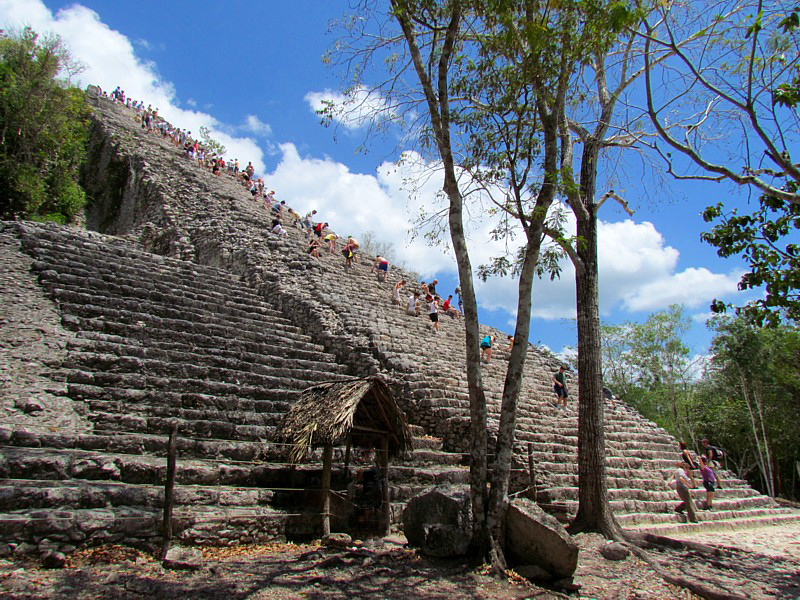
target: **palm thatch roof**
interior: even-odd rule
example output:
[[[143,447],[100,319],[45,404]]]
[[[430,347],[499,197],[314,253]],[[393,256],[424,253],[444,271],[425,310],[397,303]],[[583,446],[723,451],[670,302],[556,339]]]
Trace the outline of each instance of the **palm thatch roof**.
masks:
[[[316,446],[341,444],[350,436],[354,446],[380,447],[382,438],[388,437],[390,455],[396,455],[412,448],[412,435],[403,413],[398,407],[388,386],[377,377],[369,377],[321,383],[305,389],[300,398],[291,408],[279,428],[278,435],[292,444],[289,460],[295,463],[300,462],[311,448]]]

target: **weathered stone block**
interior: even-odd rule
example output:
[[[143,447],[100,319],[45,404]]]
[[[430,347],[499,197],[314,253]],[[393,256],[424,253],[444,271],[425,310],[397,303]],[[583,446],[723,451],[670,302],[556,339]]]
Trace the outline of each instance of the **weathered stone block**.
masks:
[[[555,517],[545,513],[534,501],[524,498],[515,498],[508,509],[506,520],[506,554],[513,561],[519,564],[539,566],[552,574],[554,580],[572,576],[577,566],[578,547]]]
[[[471,502],[468,488],[464,486],[451,486],[437,487],[419,494],[410,500],[403,514],[403,526],[405,535],[411,545],[419,547],[422,552],[431,556],[443,557],[452,556],[462,556],[466,554],[471,540]]]

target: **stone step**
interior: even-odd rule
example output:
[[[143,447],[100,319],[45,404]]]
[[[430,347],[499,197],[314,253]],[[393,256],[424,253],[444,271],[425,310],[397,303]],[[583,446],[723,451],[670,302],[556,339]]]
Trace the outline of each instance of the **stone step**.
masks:
[[[163,360],[111,354],[100,354],[72,351],[64,365],[65,368],[84,373],[91,371],[96,372],[92,379],[97,380],[101,373],[105,373],[122,376],[128,374],[141,377],[166,378],[175,381],[186,379],[198,379],[212,381],[232,382],[246,386],[283,387],[289,388],[308,387],[313,382],[326,381],[342,378],[345,366],[334,363],[311,363],[299,361],[284,361],[281,366],[246,363],[227,362],[227,366],[218,366],[199,364],[187,356],[173,356]],[[79,376],[68,381],[84,382],[85,377]]]
[[[254,326],[246,328],[239,327],[240,324],[221,321],[214,323],[198,320],[193,321],[173,318],[163,318],[144,312],[130,310],[126,311],[88,304],[61,303],[61,307],[64,312],[71,315],[72,319],[65,320],[65,325],[77,324],[82,329],[95,330],[113,333],[118,332],[108,330],[107,324],[118,324],[118,329],[135,332],[134,338],[144,339],[153,338],[160,339],[169,338],[172,332],[188,332],[201,335],[218,340],[223,340],[230,337],[231,327],[237,331],[237,338],[268,345],[292,343],[311,344],[311,338],[298,332],[297,328],[278,325],[273,327],[270,321],[260,322],[258,327]]]
[[[235,408],[231,410],[224,408],[225,398],[217,401],[216,397],[196,394],[156,394],[145,391],[133,402],[131,390],[123,389],[125,400],[86,400],[88,407],[94,413],[122,414],[192,421],[197,420],[224,421],[239,425],[276,425],[285,415],[290,405],[289,401],[263,401],[255,403],[247,409]],[[109,388],[100,388],[106,393]],[[232,399],[233,403],[238,404],[237,399]],[[296,393],[295,398],[300,395]]]
[[[726,514],[720,514],[718,519],[706,520],[707,511],[700,511],[702,521],[698,523],[671,521],[657,523],[653,522],[645,523],[646,517],[642,514],[641,523],[631,518],[632,524],[626,522],[623,526],[627,529],[633,531],[653,533],[657,535],[670,537],[698,532],[715,531],[727,531],[763,527],[780,526],[800,522],[800,511],[793,511],[773,510],[759,514],[755,511],[737,512],[730,515]]]
[[[54,509],[25,510],[0,513],[0,528],[5,539],[28,540],[36,544],[45,539],[53,543],[68,547],[122,543],[131,546],[158,547],[162,539],[162,511],[125,507],[98,508],[66,510]],[[182,507],[173,514],[173,540],[178,544],[214,545],[223,546],[267,542],[284,537],[291,514],[269,507],[210,507],[200,506]]]
[[[148,252],[136,245],[112,236],[102,236],[93,240],[88,237],[96,234],[84,230],[52,229],[37,227],[35,233],[23,233],[23,244],[40,262],[57,262],[80,272],[113,279],[122,276],[133,280],[152,281],[151,285],[155,290],[161,281],[170,285],[170,289],[185,287],[191,289],[206,285],[211,289],[216,286],[224,290],[232,286],[241,287],[244,300],[257,297],[238,276],[227,270],[194,262],[180,260]],[[160,275],[156,281],[151,278],[154,272]]]
[[[324,351],[322,346],[317,344],[292,344],[276,345],[259,342],[246,342],[229,337],[221,338],[186,332],[172,331],[162,339],[147,337],[147,348],[155,352],[164,351],[192,352],[202,350],[208,354],[234,358],[241,354],[245,356],[272,356],[326,363],[334,363],[336,358]],[[111,344],[129,347],[142,344],[140,327],[123,324],[114,325],[122,335],[85,330],[80,331],[79,336],[73,340],[74,347],[80,347],[82,343],[93,344]]]
[[[242,441],[266,441],[275,439],[277,427],[275,422],[280,420],[279,415],[269,419],[269,424],[239,424],[229,421],[202,419],[190,420],[171,415],[165,416],[157,416],[150,414],[139,415],[127,413],[113,413],[93,412],[90,417],[95,426],[95,430],[103,431],[109,433],[114,432],[135,433],[135,432],[156,434],[160,432],[168,431],[173,423],[177,423],[182,434],[196,439]]]
[[[268,376],[250,377],[244,382],[240,382],[240,377],[236,374],[232,375],[230,381],[216,381],[203,378],[187,378],[181,379],[170,377],[167,373],[163,376],[153,375],[142,375],[134,372],[122,373],[105,372],[69,371],[68,376],[68,393],[71,398],[78,400],[84,399],[83,391],[89,386],[88,393],[97,398],[97,393],[91,388],[126,388],[130,390],[138,390],[191,393],[224,396],[228,395],[237,396],[251,400],[272,400],[272,389],[298,389],[319,382],[347,378],[343,375],[339,376],[311,371],[306,381],[290,377],[274,377]]]
[[[337,364],[332,355],[320,352],[302,351],[291,352],[297,349],[286,345],[286,350],[275,352],[274,346],[270,348],[270,353],[240,352],[218,347],[199,352],[197,347],[171,342],[158,345],[149,344],[145,347],[120,338],[116,341],[73,338],[68,345],[68,349],[78,353],[84,353],[166,361],[170,360],[240,370],[252,369],[252,365],[268,368],[276,368],[289,367],[316,370],[327,370],[342,371],[342,366]]]
[[[158,302],[147,299],[138,298],[124,290],[109,289],[85,291],[84,282],[78,281],[71,288],[56,284],[51,287],[51,293],[58,303],[75,311],[74,307],[89,306],[98,307],[105,314],[112,316],[129,313],[146,313],[152,322],[162,324],[193,322],[218,325],[233,324],[245,331],[260,331],[266,322],[270,324],[270,331],[288,334],[299,334],[301,330],[292,324],[284,317],[271,310],[268,314],[259,314],[259,304],[254,304],[243,309],[235,310],[225,307],[215,307],[202,297],[191,303],[184,300],[169,300],[166,296]]]
[[[60,300],[78,303],[85,302],[87,296],[94,298],[114,299],[120,302],[136,302],[166,309],[170,306],[180,307],[185,311],[211,315],[220,313],[247,320],[254,319],[267,319],[285,322],[285,317],[261,297],[253,294],[250,289],[235,281],[212,283],[206,280],[190,286],[178,281],[176,277],[167,272],[160,272],[156,278],[151,270],[133,276],[127,275],[120,269],[109,266],[98,271],[85,269],[83,265],[77,265],[54,257],[50,262],[37,261],[33,267],[40,272],[39,280]]]
[[[64,480],[41,480],[7,479],[0,481],[0,513],[32,509],[57,509],[62,510],[115,507],[134,507],[148,509],[163,509],[165,493],[164,485],[149,485],[72,479]],[[237,506],[265,506],[270,504],[274,492],[268,489],[223,486],[213,487],[190,485],[179,485],[174,488],[174,503],[176,507],[202,505]]]
[[[608,498],[615,511],[636,512],[664,512],[667,503],[677,504],[677,497],[674,490],[670,490],[661,485],[656,489],[644,487],[645,481],[642,486],[630,486],[622,488],[608,487]],[[721,508],[726,508],[763,506],[770,503],[770,499],[759,495],[747,488],[739,488],[731,490],[727,489],[716,494],[713,503]],[[540,489],[538,496],[546,501],[557,499],[561,502],[578,499],[578,487],[573,487]],[[691,492],[696,502],[705,499],[705,491],[696,489]]]

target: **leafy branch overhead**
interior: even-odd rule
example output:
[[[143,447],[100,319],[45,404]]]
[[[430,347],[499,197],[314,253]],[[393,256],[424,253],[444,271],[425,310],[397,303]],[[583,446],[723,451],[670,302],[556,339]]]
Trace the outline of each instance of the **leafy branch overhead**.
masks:
[[[764,289],[765,295],[744,306],[736,308],[736,312],[745,316],[757,324],[775,326],[783,322],[800,322],[800,240],[797,235],[800,228],[800,205],[789,202],[781,198],[765,194],[759,199],[757,209],[748,214],[740,214],[737,208],[726,210],[722,202],[707,208],[703,214],[705,221],[716,223],[711,231],[701,235],[704,241],[716,247],[719,255],[725,258],[740,255],[749,266],[749,271],[744,274],[739,283],[739,290]],[[721,301],[715,301],[711,308],[716,312],[723,312],[729,307]],[[792,181],[785,186],[793,193],[798,187]]]

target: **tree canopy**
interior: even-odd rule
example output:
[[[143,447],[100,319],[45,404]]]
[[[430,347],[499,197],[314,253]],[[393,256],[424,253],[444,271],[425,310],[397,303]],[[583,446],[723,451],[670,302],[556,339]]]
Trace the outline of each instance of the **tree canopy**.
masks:
[[[83,92],[69,85],[62,77],[75,73],[77,69],[60,39],[54,36],[41,37],[28,27],[19,32],[0,38],[0,216],[53,220],[65,222],[74,218],[85,206],[85,194],[78,184],[79,167],[84,159],[88,128],[88,111]]]

